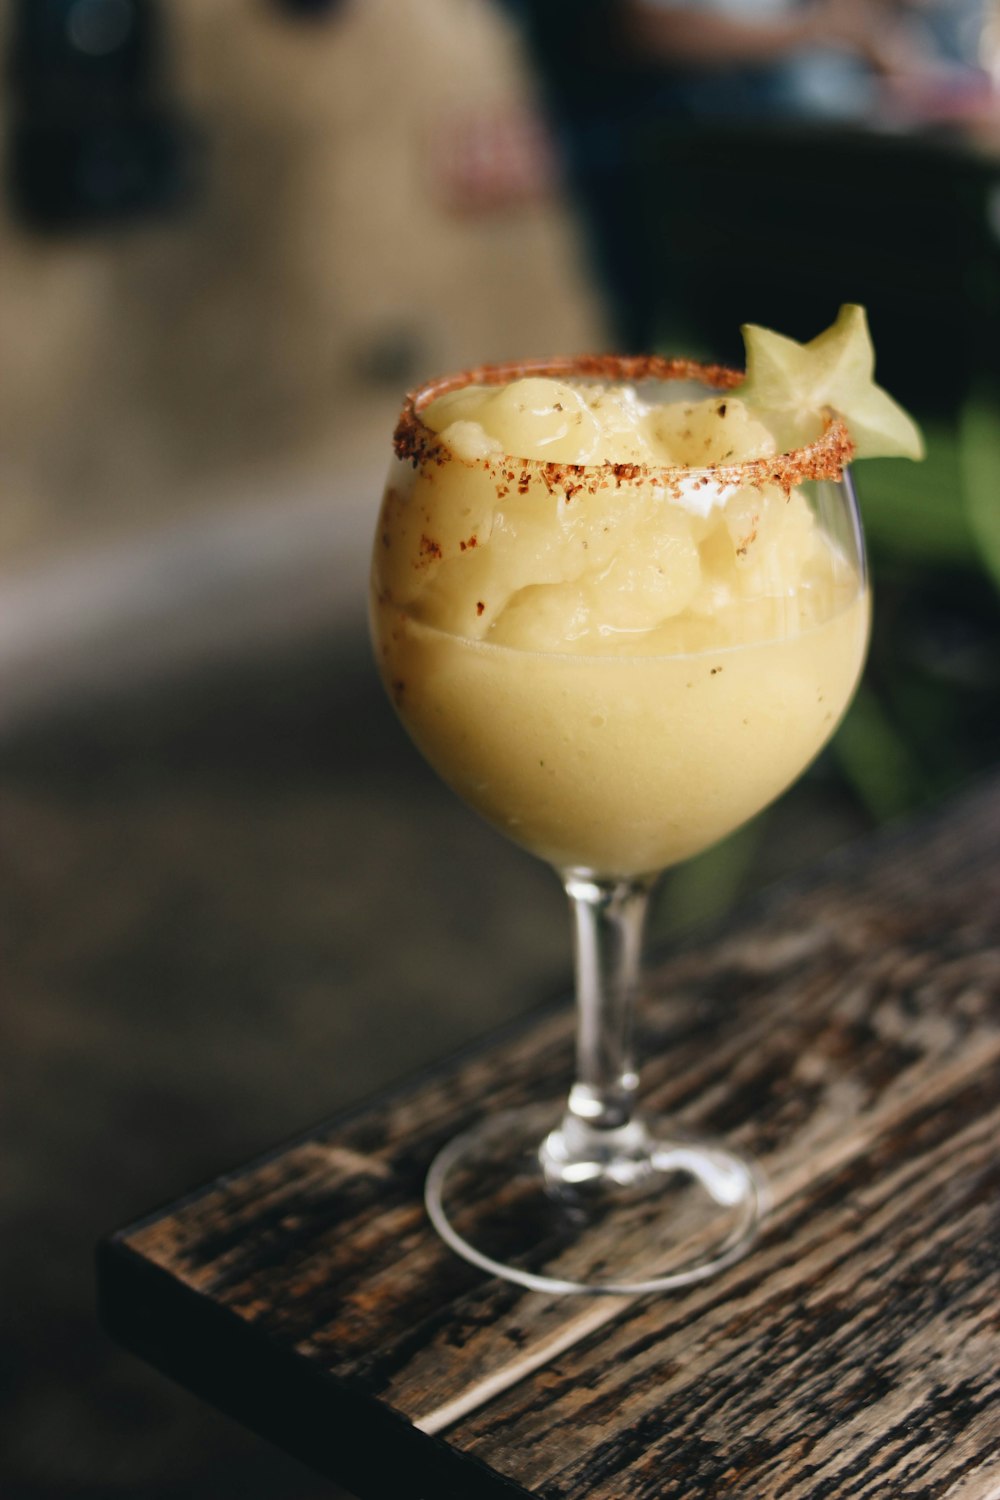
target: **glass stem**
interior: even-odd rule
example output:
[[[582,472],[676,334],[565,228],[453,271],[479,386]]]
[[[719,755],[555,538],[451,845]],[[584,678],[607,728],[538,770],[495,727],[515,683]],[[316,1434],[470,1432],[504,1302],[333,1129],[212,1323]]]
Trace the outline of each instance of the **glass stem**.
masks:
[[[586,1128],[580,1134],[617,1130],[631,1123],[638,1081],[633,1054],[633,1018],[639,983],[643,929],[653,877],[607,879],[571,872],[563,877],[573,914],[577,1015],[576,1077],[569,1095],[565,1125],[573,1121]]]

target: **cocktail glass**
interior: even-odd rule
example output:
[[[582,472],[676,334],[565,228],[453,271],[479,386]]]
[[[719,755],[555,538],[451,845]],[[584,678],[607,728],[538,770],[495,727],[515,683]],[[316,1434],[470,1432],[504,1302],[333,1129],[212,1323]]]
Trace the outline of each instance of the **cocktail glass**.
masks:
[[[762,1170],[747,1153],[640,1108],[632,1039],[644,920],[654,882],[665,869],[711,845],[759,811],[800,775],[832,733],[853,692],[864,660],[869,620],[863,537],[847,464],[852,448],[843,421],[828,412],[816,440],[793,452],[709,466],[550,462],[490,454],[459,457],[422,418],[433,400],[468,385],[497,386],[528,376],[628,385],[643,401],[718,396],[720,419],[740,373],[681,360],[605,358],[487,367],[428,384],[407,399],[395,436],[395,456],[375,538],[371,602],[373,640],[384,684],[413,740],[446,782],[502,832],[555,867],[567,891],[573,918],[577,1016],[576,1072],[567,1098],[484,1115],[439,1152],[428,1173],[425,1202],[433,1224],[454,1251],[485,1270],[540,1292],[634,1295],[676,1288],[708,1276],[745,1253],[756,1233],[769,1197]]]

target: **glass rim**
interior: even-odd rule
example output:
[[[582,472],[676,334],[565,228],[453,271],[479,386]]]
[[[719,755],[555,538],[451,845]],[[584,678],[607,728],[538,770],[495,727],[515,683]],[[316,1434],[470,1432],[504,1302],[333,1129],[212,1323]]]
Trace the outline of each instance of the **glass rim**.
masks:
[[[844,418],[827,407],[823,412],[823,432],[810,442],[785,452],[740,461],[697,466],[627,462],[573,463],[505,454],[468,458],[453,452],[424,421],[422,413],[436,398],[471,385],[503,385],[524,377],[578,378],[625,382],[694,380],[721,394],[735,390],[745,379],[744,372],[725,365],[657,355],[630,356],[609,354],[553,357],[486,364],[424,382],[406,395],[392,440],[397,458],[417,466],[455,461],[494,475],[499,485],[525,492],[533,479],[541,479],[549,490],[561,489],[569,500],[581,487],[593,491],[600,486],[652,482],[676,489],[708,485],[760,488],[777,483],[787,492],[804,480],[840,480],[853,455],[854,445]]]

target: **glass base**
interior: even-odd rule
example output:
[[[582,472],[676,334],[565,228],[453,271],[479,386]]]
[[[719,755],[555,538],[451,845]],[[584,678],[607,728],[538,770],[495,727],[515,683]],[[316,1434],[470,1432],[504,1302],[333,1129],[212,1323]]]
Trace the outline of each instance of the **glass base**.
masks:
[[[432,1163],[424,1192],[428,1213],[439,1234],[457,1254],[492,1274],[541,1292],[631,1296],[680,1288],[709,1276],[738,1259],[750,1247],[767,1206],[766,1181],[754,1161],[716,1142],[662,1122],[637,1118],[617,1129],[599,1131],[570,1115],[560,1118],[558,1106],[534,1105],[490,1117],[446,1145]]]

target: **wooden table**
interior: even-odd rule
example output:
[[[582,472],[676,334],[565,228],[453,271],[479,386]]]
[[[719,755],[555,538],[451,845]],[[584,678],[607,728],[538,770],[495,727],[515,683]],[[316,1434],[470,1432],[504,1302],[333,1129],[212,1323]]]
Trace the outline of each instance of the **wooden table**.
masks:
[[[456,1258],[432,1234],[421,1204],[422,1177],[437,1146],[484,1109],[559,1093],[569,1073],[571,1016],[561,1007],[110,1237],[98,1250],[104,1323],[123,1344],[367,1500],[478,1500],[529,1495],[547,1500],[661,1500],[707,1496],[983,1500],[1000,1495],[1000,1233],[997,1150],[1000,1094],[1000,781],[917,826],[847,851],[809,878],[770,892],[709,946],[689,948],[653,972],[645,1015],[644,1091],[651,1104],[730,1137],[758,1154],[772,1179],[775,1203],[764,1234],[748,1257],[713,1280],[672,1295],[640,1299],[551,1298],[490,1279]]]

